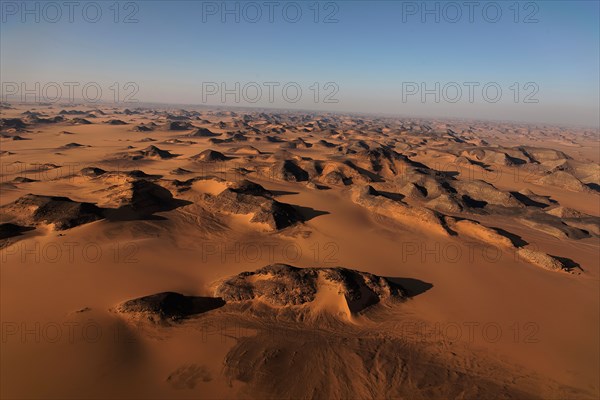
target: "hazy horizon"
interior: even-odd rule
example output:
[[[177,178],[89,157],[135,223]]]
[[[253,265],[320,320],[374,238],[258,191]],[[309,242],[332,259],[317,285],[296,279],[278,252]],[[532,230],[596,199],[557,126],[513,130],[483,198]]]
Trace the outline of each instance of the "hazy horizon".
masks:
[[[421,115],[416,114],[410,115],[399,113],[395,114],[382,112],[353,111],[343,110],[327,110],[266,106],[262,107],[258,106],[229,105],[225,104],[177,103],[170,103],[146,101],[141,101],[133,103],[115,103],[99,101],[94,103],[86,103],[84,99],[76,99],[71,103],[67,102],[51,103],[57,106],[68,108],[73,105],[102,106],[112,106],[132,109],[159,108],[185,109],[192,110],[198,108],[202,108],[210,110],[219,110],[256,112],[263,111],[268,112],[291,113],[334,114],[396,119],[400,118],[405,119],[423,120],[456,121],[467,122],[465,121],[498,123],[521,124],[536,126],[545,125],[560,127],[570,128],[599,129],[600,125],[590,125],[574,123],[549,122],[545,121],[517,120],[455,116]],[[19,102],[14,104],[50,104],[43,102]]]

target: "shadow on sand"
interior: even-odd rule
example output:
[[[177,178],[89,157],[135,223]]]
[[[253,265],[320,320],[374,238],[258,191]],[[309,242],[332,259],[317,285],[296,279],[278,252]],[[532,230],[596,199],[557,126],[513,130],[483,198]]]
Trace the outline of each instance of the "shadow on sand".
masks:
[[[410,278],[389,278],[385,278],[393,283],[397,284],[406,289],[407,293],[409,297],[414,297],[423,293],[429,290],[433,287],[433,284],[418,279]]]

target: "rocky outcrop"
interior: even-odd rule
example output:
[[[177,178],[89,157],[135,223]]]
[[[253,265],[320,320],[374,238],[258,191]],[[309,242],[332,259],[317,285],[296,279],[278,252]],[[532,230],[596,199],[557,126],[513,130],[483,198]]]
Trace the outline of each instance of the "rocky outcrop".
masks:
[[[194,127],[190,122],[184,121],[170,121],[165,124],[164,130],[175,131],[180,131],[193,129]]]
[[[168,159],[178,156],[173,154],[166,150],[163,150],[155,146],[151,145],[146,148],[142,150],[133,151],[126,154],[125,157],[132,160],[151,159]]]
[[[197,128],[195,131],[185,136],[190,137],[210,137],[221,136],[218,134],[214,133],[208,129],[206,128]]]
[[[567,271],[571,269],[558,258],[552,256],[542,252],[524,248],[519,248],[517,252],[518,257],[526,261],[544,269],[552,271]]]
[[[117,119],[113,119],[106,121],[107,124],[112,125],[126,125],[127,123],[121,120]]]
[[[60,230],[69,229],[84,224],[98,220],[103,218],[103,210],[91,203],[80,202],[74,201],[66,197],[49,196],[30,194],[21,197],[14,202],[0,208],[0,212],[10,218],[28,225],[33,225],[43,223],[48,224],[52,224],[56,230]]]
[[[226,156],[222,153],[214,150],[208,149],[189,158],[196,161],[211,162],[215,162],[226,161],[231,158]]]
[[[299,268],[284,264],[272,264],[252,272],[244,272],[219,283],[215,290],[214,295],[222,298],[227,302],[243,302],[257,300],[264,301],[274,306],[300,306],[315,301],[322,286],[328,284],[334,285],[338,290],[338,294],[343,295],[351,311],[358,312],[372,305],[385,300],[401,300],[407,297],[407,291],[399,285],[385,278],[372,274],[339,267],[333,268]]]
[[[310,175],[295,162],[291,160],[283,160],[275,163],[269,170],[269,176],[275,179],[293,182],[307,181]]]
[[[273,198],[273,194],[258,184],[244,180],[224,190],[216,196],[207,196],[206,201],[209,206],[215,210],[236,214],[254,214],[250,222],[262,223],[267,224],[272,230],[280,230],[303,221],[303,217],[297,212],[295,208],[288,204],[279,202]]]
[[[110,219],[133,219],[146,217],[158,212],[169,211],[188,203],[175,199],[169,190],[155,183],[145,179],[140,179],[132,178],[121,184],[108,188],[109,193],[103,200],[102,205],[112,207],[106,211],[106,216]]]

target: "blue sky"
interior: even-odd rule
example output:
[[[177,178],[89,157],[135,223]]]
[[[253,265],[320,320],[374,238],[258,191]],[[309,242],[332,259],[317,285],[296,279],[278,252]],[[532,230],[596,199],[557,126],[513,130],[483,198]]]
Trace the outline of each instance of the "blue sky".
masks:
[[[528,2],[477,2],[470,21],[469,10],[462,1],[454,3],[463,15],[457,16],[455,7],[444,2],[429,2],[424,6],[437,12],[423,15],[423,2],[361,1],[318,2],[318,16],[313,2],[276,2],[271,22],[266,2],[192,2],[141,1],[117,3],[119,11],[115,24],[115,1],[99,1],[88,7],[84,19],[83,2],[74,10],[73,22],[69,22],[68,9],[62,7],[60,17],[44,2],[28,2],[27,8],[38,11],[23,16],[20,2],[2,2],[2,22],[0,40],[2,82],[32,83],[97,82],[106,99],[115,94],[108,89],[114,83],[135,82],[139,90],[133,97],[142,101],[292,108],[424,116],[440,116],[591,125],[599,125],[600,57],[599,1],[550,1]],[[282,94],[282,86],[292,82],[303,91],[294,104]],[[222,85],[235,91],[237,81],[240,85],[238,103],[231,94],[222,99]],[[203,87],[212,82],[217,83],[217,93],[203,96]],[[473,102],[468,100],[468,88],[463,82],[475,82]],[[270,102],[266,82],[279,83]],[[245,93],[241,89],[252,81],[263,89],[260,97],[251,84]],[[421,98],[422,87],[438,92],[438,102],[433,93]],[[90,22],[95,16],[95,4],[103,11],[97,23]],[[491,96],[485,97],[481,88],[492,83]],[[503,91],[497,102],[491,102],[497,86]],[[419,91],[403,98],[412,83]],[[131,14],[136,23],[123,23],[126,16]],[[223,6],[235,11],[222,17]],[[538,103],[524,103],[527,94]],[[322,101],[327,93],[336,103]],[[454,90],[457,84],[462,90],[461,96]],[[256,18],[257,6],[263,15]],[[313,96],[319,86],[319,99]]]

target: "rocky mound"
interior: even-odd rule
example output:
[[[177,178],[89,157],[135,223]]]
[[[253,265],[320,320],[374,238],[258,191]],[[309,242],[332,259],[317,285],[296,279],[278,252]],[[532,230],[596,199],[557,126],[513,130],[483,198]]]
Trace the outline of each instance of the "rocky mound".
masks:
[[[126,154],[126,158],[133,160],[148,159],[168,159],[173,158],[178,156],[175,155],[166,150],[163,150],[153,145],[151,145],[146,148],[142,150],[133,151]]]
[[[567,172],[563,171],[557,171],[543,177],[539,179],[539,183],[548,185],[561,187],[571,191],[579,192],[584,191],[589,191],[588,187],[581,182],[581,181],[571,174]]]
[[[352,188],[352,200],[356,203],[383,217],[392,219],[410,229],[423,231],[429,234],[433,232],[446,236],[453,234],[446,224],[443,215],[430,209],[423,207],[414,207],[396,200],[387,197],[369,185],[361,187]]]
[[[240,132],[236,132],[232,133],[227,133],[228,139],[225,140],[228,142],[243,142],[248,141],[248,137],[242,133]]]
[[[281,146],[283,148],[295,149],[298,148],[311,148],[313,145],[310,143],[305,141],[301,138],[298,138],[293,140],[285,142],[285,140]]]
[[[117,119],[113,119],[106,121],[107,124],[112,125],[126,125],[127,123],[121,120]]]
[[[180,131],[193,129],[194,127],[190,122],[184,121],[171,121],[167,122],[164,129],[166,130],[175,131]]]
[[[218,134],[214,133],[208,129],[206,128],[197,128],[196,130],[185,136],[190,137],[210,137],[221,136]]]
[[[164,211],[169,211],[188,203],[180,200],[174,199],[172,193],[167,189],[157,184],[144,179],[131,179],[124,183],[109,188],[109,193],[103,200],[102,205],[112,207],[113,209],[105,211],[107,218],[112,219],[128,220],[146,217],[154,213]]]
[[[362,140],[353,140],[348,144],[344,145],[341,147],[341,151],[345,154],[356,154],[360,152],[365,152],[363,151],[368,150],[372,147],[369,144]]]
[[[42,223],[53,224],[56,230],[60,230],[69,229],[84,224],[98,220],[103,218],[103,210],[91,203],[82,203],[74,201],[66,197],[45,196],[41,195],[28,194],[18,199],[14,202],[0,208],[0,212],[15,220],[25,223],[26,225]]]
[[[244,146],[230,149],[229,151],[236,154],[245,155],[257,155],[262,154],[262,152],[256,148],[252,146],[248,145]]]
[[[20,177],[16,177],[10,182],[15,183],[29,183],[36,182],[39,180],[32,179],[27,177],[23,177],[19,176]]]
[[[74,125],[88,125],[93,123],[84,118],[74,118],[70,120],[70,123]],[[120,125],[117,123],[113,123],[113,125]],[[121,122],[123,122],[122,120]],[[125,124],[124,122],[123,124]]]
[[[558,238],[563,239],[569,238],[577,240],[590,237],[589,232],[585,229],[580,229],[570,225],[571,221],[564,218],[560,218],[547,213],[536,213],[520,219],[520,222],[524,225],[537,230]]]
[[[154,180],[158,179],[162,177],[162,175],[152,174],[148,174],[141,170],[131,170],[129,171],[118,170],[106,172],[102,178],[106,183],[118,182],[132,178],[139,179]]]
[[[535,162],[541,163],[567,160],[572,159],[562,151],[546,148],[541,148],[525,146],[520,146],[518,149],[523,153],[531,160]]]
[[[319,179],[322,183],[337,185],[349,185],[357,183],[367,183],[372,181],[372,178],[367,174],[363,174],[351,164],[334,161],[328,161],[319,166],[320,171],[316,171],[321,175]]]
[[[26,129],[28,125],[19,118],[3,118],[1,119],[0,120],[0,130],[14,129],[16,131],[22,131]]]
[[[320,139],[316,144],[317,147],[328,148],[333,148],[337,146],[335,143],[332,143],[327,141],[323,139]]]
[[[355,159],[356,158],[358,164],[366,169],[384,177],[392,177],[405,172],[408,167],[416,167],[421,165],[412,161],[407,157],[384,145],[378,145],[378,147],[371,147],[363,141],[359,141],[354,143],[357,148]],[[367,149],[363,149],[366,145]]]
[[[49,118],[40,118],[37,116],[33,116],[33,115],[28,118],[28,121],[34,124],[51,124],[55,123],[64,122],[65,118],[61,116],[57,116]]]
[[[476,240],[495,246],[510,248],[514,246],[513,242],[508,237],[501,234],[496,230],[485,226],[476,221],[463,219],[464,220],[459,220],[449,217],[445,217],[446,220],[450,228],[455,231],[461,236],[467,236]]]
[[[262,223],[267,224],[272,230],[280,230],[295,224],[304,220],[295,208],[288,204],[279,202],[273,198],[273,194],[258,184],[244,180],[224,190],[216,196],[207,195],[206,201],[209,206],[216,210],[236,214],[254,214],[250,222]]]
[[[484,206],[488,204],[496,205],[506,207],[517,207],[521,208],[525,206],[510,193],[501,191],[491,184],[481,180],[473,180],[463,181],[457,180],[452,182],[452,187],[454,187],[462,197],[463,200],[466,206],[476,208]]]
[[[226,161],[231,158],[226,156],[220,152],[214,150],[208,149],[189,158],[196,161],[211,162],[215,162]]]
[[[162,142],[164,144],[176,144],[181,145],[186,144],[184,145],[196,144],[196,142],[192,141],[185,141],[175,138],[171,138],[173,139],[169,139]]]
[[[76,148],[89,147],[88,145],[84,145],[74,142],[70,143],[69,143],[59,148],[62,149],[72,149]]]
[[[371,274],[339,267],[335,268],[299,268],[284,264],[272,264],[252,272],[244,272],[219,283],[215,290],[215,296],[221,297],[227,302],[240,302],[260,300],[277,307],[299,306],[309,303],[318,303],[320,299],[319,295],[329,287],[334,286],[337,295],[343,296],[350,311],[354,313],[359,312],[372,305],[384,300],[401,300],[407,297],[407,291],[399,285],[385,278]]]
[[[528,189],[523,189],[518,192],[511,192],[517,199],[526,205],[533,205],[542,208],[549,206],[557,202],[554,200],[552,200],[550,196],[545,196],[539,195]]]
[[[276,179],[287,181],[296,182],[307,181],[310,175],[295,162],[291,160],[284,160],[275,163],[269,170],[269,176]]]
[[[589,217],[589,215],[574,209],[566,207],[559,206],[545,212],[549,213],[548,214],[556,216],[560,218],[580,218]]]
[[[508,166],[516,166],[526,164],[528,160],[526,156],[520,152],[517,151],[519,158],[514,155],[509,155],[504,149],[490,148],[477,148],[475,149],[467,150],[463,151],[462,155],[470,159],[489,164],[494,164]]]
[[[173,292],[163,292],[134,299],[125,302],[117,306],[116,310],[121,313],[127,314],[131,314],[138,317],[146,318],[155,323],[165,323],[178,321],[189,317],[221,307],[226,303],[219,298],[188,296]]]
[[[524,260],[544,269],[552,271],[563,271],[568,272],[572,269],[568,266],[558,258],[552,256],[545,253],[528,249],[522,248],[517,250],[517,255]]]
[[[140,132],[144,132],[153,131],[155,127],[155,125],[153,124],[138,124],[134,129],[134,131]]]
[[[63,109],[57,114],[62,115],[83,115],[87,114],[87,112],[80,110],[67,110]]]

